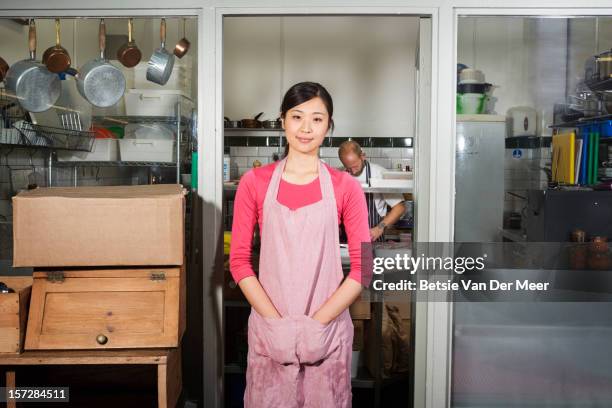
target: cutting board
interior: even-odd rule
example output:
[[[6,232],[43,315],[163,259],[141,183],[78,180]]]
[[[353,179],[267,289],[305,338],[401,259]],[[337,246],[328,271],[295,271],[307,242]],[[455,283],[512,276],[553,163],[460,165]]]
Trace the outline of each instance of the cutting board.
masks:
[[[553,181],[569,184],[574,184],[575,141],[575,132],[553,135],[552,147],[553,151],[553,158],[552,167]]]

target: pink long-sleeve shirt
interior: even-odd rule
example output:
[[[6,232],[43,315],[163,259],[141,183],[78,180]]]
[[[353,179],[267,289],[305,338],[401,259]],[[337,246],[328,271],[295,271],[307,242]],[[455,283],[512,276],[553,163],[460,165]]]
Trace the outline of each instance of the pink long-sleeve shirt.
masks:
[[[269,232],[262,230],[263,222],[263,205],[265,197],[274,170],[279,161],[261,167],[250,170],[242,176],[235,198],[234,204],[231,247],[230,252],[230,271],[236,283],[246,277],[255,275],[251,262],[252,244],[255,223],[258,222],[261,235]],[[358,181],[348,174],[324,164],[330,173],[332,181],[337,208],[338,223],[343,224],[347,235],[351,268],[348,277],[362,284],[361,263],[361,242],[370,242],[367,208],[364,193]],[[281,179],[277,199],[283,205],[291,209],[296,209],[313,203],[322,199],[319,177],[310,183],[302,185],[293,184]]]

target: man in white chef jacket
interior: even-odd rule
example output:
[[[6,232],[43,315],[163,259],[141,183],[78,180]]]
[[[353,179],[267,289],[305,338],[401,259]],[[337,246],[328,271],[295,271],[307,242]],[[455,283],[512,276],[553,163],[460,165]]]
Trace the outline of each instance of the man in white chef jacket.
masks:
[[[375,193],[365,193],[368,208],[370,233],[372,241],[381,241],[386,228],[395,224],[405,212],[404,198],[402,194],[394,193],[387,194]],[[345,141],[339,147],[338,154],[340,161],[344,164],[344,169],[359,181],[362,186],[370,186],[370,178],[382,178],[382,173],[388,170],[383,167],[367,160],[365,154],[358,143],[354,141]]]

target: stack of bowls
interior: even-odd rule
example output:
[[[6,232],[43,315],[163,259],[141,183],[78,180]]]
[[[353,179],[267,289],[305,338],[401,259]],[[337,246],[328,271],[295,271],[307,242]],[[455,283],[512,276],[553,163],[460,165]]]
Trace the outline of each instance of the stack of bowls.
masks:
[[[486,113],[486,103],[488,99],[488,93],[492,84],[485,82],[484,75],[481,71],[475,69],[465,68],[459,74],[459,80],[457,88],[457,114],[479,114]]]

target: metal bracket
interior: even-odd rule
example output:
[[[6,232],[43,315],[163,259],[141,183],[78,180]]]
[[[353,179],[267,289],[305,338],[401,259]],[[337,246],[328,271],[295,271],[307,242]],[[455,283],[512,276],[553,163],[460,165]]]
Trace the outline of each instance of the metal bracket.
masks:
[[[64,274],[62,271],[53,271],[47,273],[47,281],[54,283],[60,283],[64,282],[65,279]]]
[[[155,281],[162,281],[166,280],[166,277],[164,272],[152,272],[150,276],[150,280]]]

